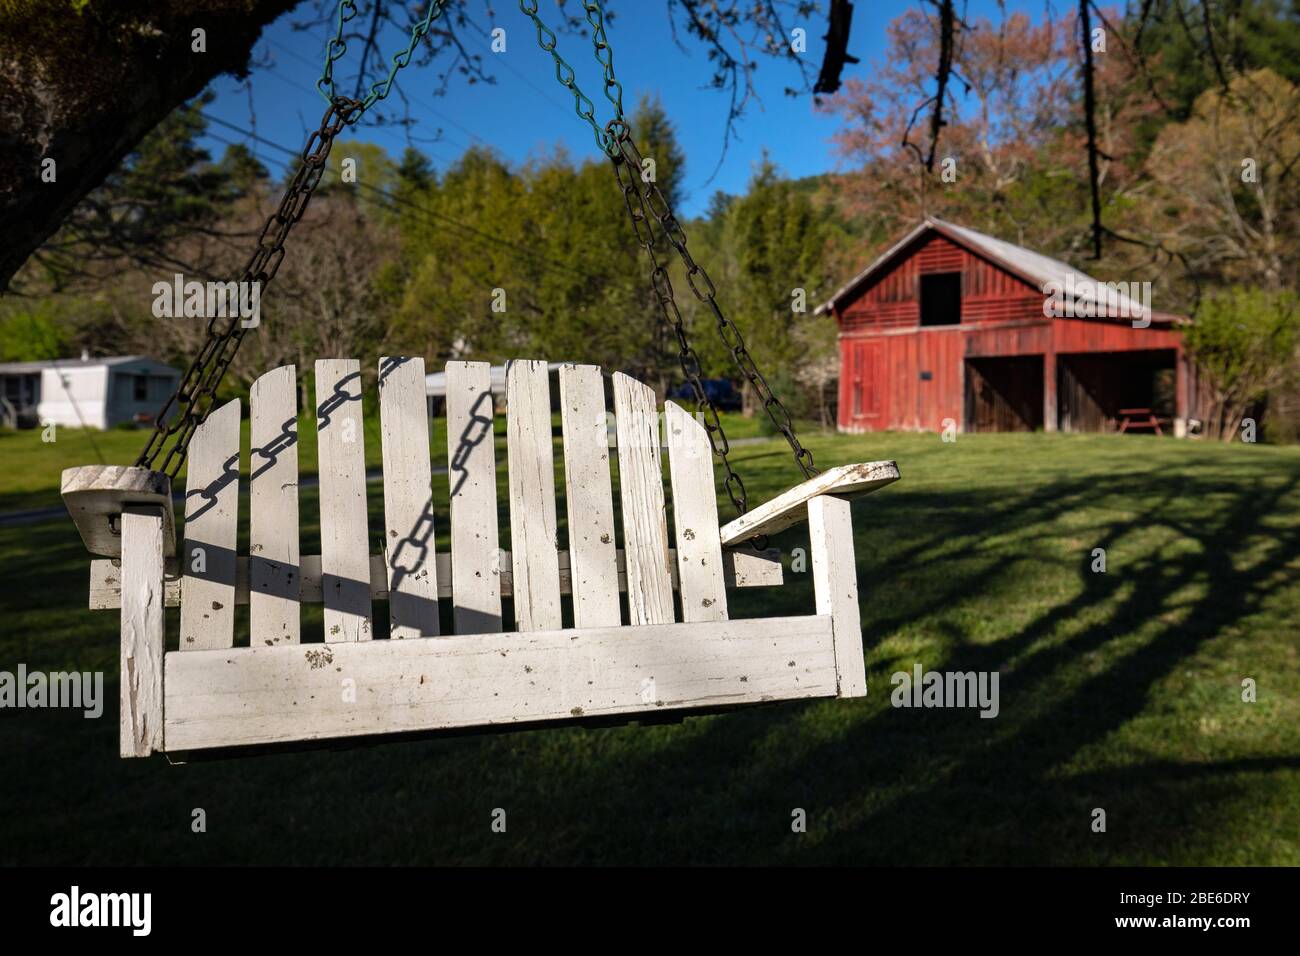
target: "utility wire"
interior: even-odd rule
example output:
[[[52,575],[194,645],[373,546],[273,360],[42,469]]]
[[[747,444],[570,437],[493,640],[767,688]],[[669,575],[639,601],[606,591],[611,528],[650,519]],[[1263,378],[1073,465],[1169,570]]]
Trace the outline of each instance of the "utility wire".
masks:
[[[69,381],[57,359],[53,361],[53,365],[60,383],[71,404],[80,423],[83,431],[100,463],[106,464],[105,459],[83,415],[79,405],[69,386]],[[105,401],[106,409],[112,397],[111,393],[113,377],[111,369],[106,369],[105,379],[108,390]]]
[[[508,60],[502,57],[499,64],[515,75],[519,80],[539,94],[539,96],[566,116],[566,118],[572,115],[571,107],[566,107],[545,90],[538,86],[525,74],[512,65]],[[487,34],[478,28],[483,38],[476,40],[480,46],[492,52],[486,40]]]
[[[298,90],[316,96],[315,91],[309,89],[302,84],[268,67],[264,67],[261,71],[282,83],[293,87]],[[401,141],[404,146],[411,145],[411,140],[402,138],[392,127],[381,125],[362,126],[366,131],[384,135],[396,140]],[[448,165],[453,164],[453,160],[431,150],[423,150],[429,155]],[[446,144],[465,150],[468,146],[446,139]]]
[[[473,236],[482,241],[490,242],[519,254],[553,271],[557,270],[588,279],[587,274],[568,265],[540,254],[534,250],[489,234],[421,204],[391,195],[368,183],[356,182],[358,188],[376,194],[385,201],[397,204],[415,213],[431,223],[449,225]],[[295,158],[299,157],[299,152],[201,110],[200,115],[209,120]],[[229,140],[210,134],[220,141],[229,144]]]
[[[511,64],[507,58],[491,50],[488,40],[489,35],[476,23],[469,21],[471,26],[478,32],[477,36],[472,32],[461,35],[470,37],[476,44],[494,57],[500,65],[513,74],[522,82],[533,90],[544,100],[567,117],[572,115],[571,109],[562,104],[525,74]],[[321,65],[314,63],[299,53],[288,48],[274,40],[268,38],[267,42],[315,70]],[[477,142],[484,142],[479,136],[450,118],[443,116],[446,121],[464,132]],[[444,115],[425,104],[424,105],[435,117]],[[324,51],[326,47],[322,41],[320,49]],[[312,38],[317,39],[312,34],[308,33]]]
[[[454,119],[440,112],[422,101],[418,101],[420,108],[424,111],[461,131],[476,143],[485,144],[484,140],[472,130],[462,125]],[[267,42],[284,53],[304,64],[314,69],[318,69],[320,64],[312,62],[305,57],[274,40],[268,40]]]

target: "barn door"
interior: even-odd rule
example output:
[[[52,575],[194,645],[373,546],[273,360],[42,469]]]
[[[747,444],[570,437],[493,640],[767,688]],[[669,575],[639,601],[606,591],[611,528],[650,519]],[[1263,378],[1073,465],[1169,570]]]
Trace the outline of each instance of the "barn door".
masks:
[[[884,427],[884,413],[883,404],[884,388],[881,343],[868,341],[852,343],[850,350],[849,412],[850,424],[854,429],[877,430]]]
[[[1040,355],[991,358],[973,358],[965,360],[965,408],[966,430],[976,432],[1036,431],[1043,428],[1044,358]]]

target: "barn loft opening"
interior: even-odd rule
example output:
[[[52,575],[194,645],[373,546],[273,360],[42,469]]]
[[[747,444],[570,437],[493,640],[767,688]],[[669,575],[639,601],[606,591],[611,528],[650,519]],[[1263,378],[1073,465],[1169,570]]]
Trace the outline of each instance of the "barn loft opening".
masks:
[[[920,276],[920,318],[922,327],[933,326],[955,325],[960,323],[961,315],[961,272],[948,272],[942,273],[925,274]]]

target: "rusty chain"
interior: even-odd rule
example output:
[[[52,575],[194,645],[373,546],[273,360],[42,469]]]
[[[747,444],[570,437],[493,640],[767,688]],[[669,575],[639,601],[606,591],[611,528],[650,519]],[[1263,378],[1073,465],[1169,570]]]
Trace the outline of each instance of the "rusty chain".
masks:
[[[788,410],[774,394],[750,354],[739,330],[717,304],[715,287],[705,270],[694,260],[688,248],[686,235],[655,178],[643,176],[644,161],[634,142],[623,111],[622,88],[615,76],[612,48],[607,39],[601,0],[581,0],[591,32],[594,57],[601,67],[606,97],[614,107],[615,116],[602,131],[594,122],[594,106],[577,85],[573,69],[559,56],[555,34],[543,25],[537,11],[537,0],[519,0],[521,8],[537,26],[539,47],[556,61],[557,80],[574,95],[579,116],[594,127],[598,144],[612,162],[636,239],[651,261],[651,282],[662,317],[677,339],[679,364],[695,398],[714,453],[727,473],[723,484],[737,512],[743,515],[747,509],[747,493],[742,479],[736,474],[728,458],[730,448],[720,417],[702,382],[699,358],[692,345],[665,265],[658,260],[654,222],[658,223],[660,235],[675,249],[686,270],[686,280],[696,298],[710,309],[718,333],[736,366],[757,394],[769,419],[790,445],[796,465],[807,480],[817,474],[812,453],[799,442]]]
[[[649,200],[649,211],[659,223],[661,234],[676,251],[686,270],[686,281],[692,292],[712,313],[719,336],[731,355],[734,363],[762,401],[764,410],[790,446],[796,464],[807,480],[818,474],[811,451],[803,447],[794,431],[792,418],[783,404],[774,394],[750,354],[739,330],[723,312],[716,300],[716,288],[705,270],[693,258],[688,248],[686,235],[656,181],[652,177],[638,193],[646,194],[639,211],[646,216],[645,200]],[[617,146],[619,158],[614,163],[621,187],[624,179],[618,170],[628,166],[633,187],[642,179],[643,159],[633,140],[626,122],[614,119],[607,127],[607,133]],[[662,303],[661,283],[671,304],[671,317],[665,308],[665,314],[686,349],[686,335],[667,274],[641,236],[637,219],[628,203],[638,240],[651,254],[653,268],[652,279]],[[697,394],[704,392],[698,381],[698,362],[694,362],[695,379],[691,379],[692,371],[683,362],[683,369]],[[728,479],[735,476],[728,465]]]
[[[558,80],[574,95],[581,116],[591,124],[602,149],[612,161],[636,239],[651,258],[651,281],[663,318],[677,339],[679,364],[703,415],[712,450],[726,470],[725,489],[739,514],[746,513],[747,497],[743,481],[728,462],[730,446],[716,409],[703,386],[699,358],[691,343],[665,266],[658,260],[652,216],[665,240],[677,251],[693,294],[712,311],[717,331],[736,365],[761,400],[766,414],[790,445],[796,464],[807,479],[817,474],[812,454],[798,441],[789,412],[771,390],[746,347],[742,335],[716,302],[716,289],[705,270],[695,262],[688,248],[686,235],[656,181],[642,177],[643,162],[622,111],[622,87],[615,78],[611,47],[606,38],[601,0],[581,0],[591,28],[595,56],[603,71],[605,93],[617,113],[602,132],[594,120],[594,107],[577,86],[574,71],[557,55],[555,35],[540,21],[535,0],[520,0],[520,9],[534,21],[542,50],[551,54],[556,63]],[[153,430],[135,465],[177,476],[185,461],[190,441],[213,407],[217,390],[247,331],[238,313],[222,326],[217,315],[209,319],[204,343],[177,387],[156,415]],[[390,88],[394,74],[410,60],[410,50],[395,57],[386,83],[377,86],[365,101],[334,95],[318,129],[310,136],[301,156],[301,162],[278,207],[262,227],[257,247],[241,274],[240,282],[257,282],[263,287],[273,279],[285,255],[285,243],[294,225],[300,220],[323,176],[335,137]],[[340,2],[340,41],[331,43],[322,80],[332,93],[332,64],[342,53],[341,32],[347,0]],[[435,0],[425,18],[412,32],[412,48],[444,5]]]
[[[637,184],[638,173],[626,162],[616,161],[614,167],[629,215],[635,237],[646,253],[652,265],[651,281],[664,322],[675,334],[678,344],[678,358],[683,374],[691,388],[715,457],[721,462],[726,473],[724,487],[738,514],[744,514],[747,509],[747,493],[742,479],[734,471],[728,458],[730,446],[717,411],[702,384],[699,358],[690,343],[666,268],[659,260],[655,250],[655,237],[640,189]]]
[[[267,220],[259,236],[258,244],[241,275],[240,282],[259,282],[262,292],[277,272],[285,254],[285,243],[294,225],[301,220],[315,190],[319,186],[334,139],[346,127],[356,122],[372,105],[389,94],[397,72],[409,63],[418,45],[444,11],[446,0],[431,0],[422,18],[413,24],[407,46],[393,57],[385,78],[374,85],[362,100],[335,94],[333,65],[346,51],[344,27],[356,14],[355,0],[340,0],[337,10],[337,29],[327,46],[324,69],[317,86],[329,104],[318,129],[311,134],[301,154],[301,161],[275,212]],[[204,343],[188,367],[178,387],[156,414],[153,430],[135,465],[164,472],[174,479],[185,462],[191,438],[213,408],[218,389],[247,331],[238,314],[223,324],[221,316],[210,316]]]
[[[216,392],[247,331],[237,309],[229,321],[215,315],[208,320],[205,342],[187,369],[176,391],[170,396],[156,415],[153,430],[135,465],[164,473],[175,479],[186,458],[191,438],[210,412],[216,400]],[[285,243],[294,225],[300,221],[325,171],[327,159],[336,136],[360,114],[362,102],[337,96],[325,113],[318,129],[311,134],[302,152],[301,161],[279,205],[263,226],[256,248],[241,273],[240,282],[259,283],[262,290],[274,278],[285,256]]]
[[[679,341],[679,361],[699,404],[707,408],[710,422],[705,422],[712,440],[716,429],[721,442],[714,441],[714,450],[727,468],[729,497],[743,514],[743,484],[726,461],[727,442],[719,418],[700,381],[698,357],[691,345],[666,270],[655,256],[653,235],[642,236],[640,226],[649,224],[649,213],[657,219],[663,237],[674,247],[686,270],[686,280],[696,298],[710,309],[719,335],[739,370],[757,394],[770,420],[790,445],[796,463],[806,479],[818,474],[811,452],[803,447],[795,433],[789,412],[771,390],[749,352],[740,331],[723,312],[716,300],[716,289],[704,268],[695,262],[688,248],[686,235],[655,178],[643,176],[644,161],[635,144],[623,111],[621,85],[615,77],[612,49],[606,35],[601,0],[581,0],[592,33],[593,52],[602,72],[606,96],[614,108],[615,116],[604,128],[603,149],[613,162],[637,240],[650,256],[652,268],[651,278],[665,318]],[[639,194],[636,208],[630,203],[629,185]],[[739,502],[732,492],[733,483],[740,486]],[[620,167],[628,169],[626,182]]]

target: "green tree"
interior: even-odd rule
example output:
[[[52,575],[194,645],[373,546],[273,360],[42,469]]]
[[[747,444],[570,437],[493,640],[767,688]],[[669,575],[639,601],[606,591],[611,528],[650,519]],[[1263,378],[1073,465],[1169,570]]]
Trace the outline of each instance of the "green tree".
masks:
[[[402,247],[402,267],[406,275],[401,301],[389,331],[389,341],[396,347],[443,359],[467,356],[488,359],[503,357],[512,341],[512,327],[527,294],[528,274],[516,247],[522,244],[527,229],[524,184],[508,166],[489,150],[470,149],[446,171],[441,181],[433,180],[423,189],[403,190],[408,203],[398,224]],[[503,288],[506,313],[493,313],[494,291]]]
[[[686,157],[679,144],[675,128],[658,95],[641,95],[630,119],[630,123],[634,139],[644,159],[653,161],[654,182],[675,210],[683,197]],[[643,177],[649,175],[649,170],[642,170]]]
[[[249,194],[265,187],[269,181],[270,175],[266,166],[258,160],[244,143],[233,143],[228,145],[218,167],[232,187],[241,195]]]
[[[606,161],[588,162],[575,169],[561,155],[551,162],[529,168],[524,174],[529,192],[529,214],[542,241],[536,246],[546,257],[532,261],[529,339],[541,354],[567,356],[642,375],[650,382],[663,375],[663,327],[660,312],[652,297],[648,261],[634,241],[616,181]]]
[[[675,366],[675,342],[665,329],[650,280],[650,264],[635,240],[615,177],[605,159],[576,165],[562,149],[516,169],[486,150],[468,150],[440,179],[415,180],[401,188],[412,209],[402,216],[403,267],[408,277],[391,335],[394,341],[446,358],[469,355],[494,361],[533,353],[554,359],[588,362],[637,374],[666,388]],[[679,196],[686,161],[660,105],[645,99],[631,121],[643,154],[655,159],[654,178],[665,194]],[[676,255],[666,243],[659,244],[660,260],[671,265]],[[684,281],[675,282],[682,298],[689,298]]]
[[[726,298],[734,322],[740,327],[750,351],[761,368],[775,375],[778,368],[785,371],[788,386],[803,380],[812,385],[811,368],[827,358],[824,331],[811,328],[820,323],[811,316],[829,280],[824,259],[828,235],[823,214],[816,209],[807,190],[797,188],[765,157],[751,179],[747,193],[732,203],[727,213],[726,256],[734,262],[735,285]],[[800,404],[791,387],[783,397],[789,403]],[[752,407],[753,390],[746,388],[747,398]],[[806,413],[806,407],[791,410]]]
[[[322,191],[339,191],[343,193],[364,193],[363,202],[372,202],[381,193],[386,196],[394,193],[401,181],[399,164],[395,163],[383,147],[373,143],[353,139],[336,142],[327,161],[328,170],[322,181]]]
[[[199,142],[208,126],[200,112],[212,99],[209,93],[171,114],[142,140],[137,148],[75,210],[52,241],[34,256],[45,281],[57,289],[80,282],[112,280],[125,264],[205,275],[213,271],[212,249],[201,240],[232,236],[228,223],[238,202],[259,184],[255,169],[237,149],[217,164]],[[24,278],[34,282],[38,276],[27,273]]]
[[[1188,119],[1199,96],[1209,88],[1221,85],[1217,70],[1223,69],[1225,78],[1263,68],[1271,69],[1293,83],[1300,84],[1300,12],[1293,0],[1239,0],[1215,3],[1210,0],[1155,0],[1132,9],[1124,30],[1137,45],[1170,111],[1168,119],[1179,121]],[[1214,51],[1209,50],[1205,30],[1208,23]]]
[[[1251,288],[1236,287],[1206,297],[1184,339],[1211,391],[1212,410],[1206,425],[1207,434],[1225,441],[1236,439],[1243,417],[1272,390],[1281,388],[1296,376],[1297,348],[1300,343],[1300,300],[1294,292],[1272,292]]]
[[[70,347],[66,327],[61,323],[48,303],[22,300],[9,300],[0,311],[0,361],[33,361],[65,357]]]
[[[397,174],[400,185],[399,190],[408,190],[417,193],[429,189],[436,180],[436,174],[428,157],[415,147],[408,145],[404,150],[397,168]]]

